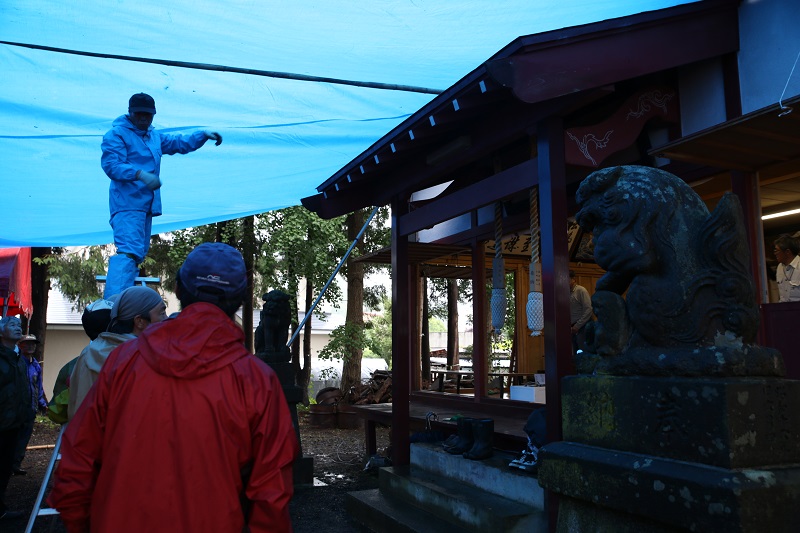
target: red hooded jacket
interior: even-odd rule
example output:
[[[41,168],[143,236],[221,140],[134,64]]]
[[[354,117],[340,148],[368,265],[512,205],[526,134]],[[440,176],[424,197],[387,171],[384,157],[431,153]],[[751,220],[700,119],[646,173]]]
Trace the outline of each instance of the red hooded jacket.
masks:
[[[300,449],[285,398],[275,372],[245,349],[242,330],[216,306],[198,302],[185,308],[177,317],[149,327],[139,338],[126,342],[111,353],[89,393],[64,433],[56,480],[48,502],[58,510],[69,532],[191,532],[241,533],[245,522],[253,533],[291,531],[288,505],[293,493],[292,464]],[[241,496],[250,501],[248,516],[244,516]]]

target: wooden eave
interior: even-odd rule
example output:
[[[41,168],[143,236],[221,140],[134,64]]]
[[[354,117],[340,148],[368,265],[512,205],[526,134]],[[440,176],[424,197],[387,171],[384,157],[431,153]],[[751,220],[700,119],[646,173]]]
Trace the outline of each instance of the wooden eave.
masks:
[[[472,274],[473,258],[470,246],[449,245],[430,243],[410,242],[408,248],[409,264],[420,266],[421,273],[430,278],[471,279]],[[368,254],[358,257],[353,261],[375,264],[391,265],[392,260],[391,247],[386,247]],[[525,256],[505,254],[507,271],[511,271],[514,265],[521,263],[527,266],[530,261],[530,256],[526,254]],[[485,258],[485,266],[487,275],[491,276],[491,266],[494,253],[486,253]]]
[[[735,52],[738,48],[737,0],[709,0],[646,13],[518,38],[415,113],[317,187],[319,194],[302,199],[303,206],[325,218],[339,216],[367,206],[387,204],[394,197],[409,194],[468,172],[481,172],[466,166],[488,156],[521,137],[534,135],[536,122],[548,116],[569,114],[597,98],[613,83]]]
[[[649,154],[678,161],[709,167],[720,172],[736,171],[758,175],[762,213],[766,214],[800,208],[800,94],[782,102],[783,108],[777,103],[650,150]],[[707,201],[721,197],[724,192],[730,190],[730,180],[714,178],[695,185],[695,191]],[[779,221],[765,221],[764,226],[795,225],[800,221],[800,216],[784,217]],[[788,108],[792,108],[792,112],[784,113]]]
[[[761,174],[762,179],[800,176],[800,96],[796,96],[782,103],[786,107],[794,109],[781,117],[782,110],[778,103],[684,137],[668,144],[649,150],[651,155],[728,170],[736,170]]]

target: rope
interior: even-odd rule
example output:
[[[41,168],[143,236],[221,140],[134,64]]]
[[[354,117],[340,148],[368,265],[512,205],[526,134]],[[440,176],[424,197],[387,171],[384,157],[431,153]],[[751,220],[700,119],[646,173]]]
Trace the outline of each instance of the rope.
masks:
[[[530,204],[531,254],[531,263],[537,263],[540,261],[540,243],[539,220],[538,191],[538,187],[534,187],[530,189]]]
[[[491,312],[492,324],[495,334],[499,336],[504,324],[507,299],[505,293],[505,273],[504,262],[502,254],[502,203],[498,201],[495,205],[495,255],[492,266],[493,270],[493,287],[491,301]]]
[[[530,228],[531,250],[531,263],[529,269],[529,292],[526,310],[528,321],[528,327],[531,331],[531,336],[538,336],[542,334],[544,326],[543,305],[543,295],[541,291],[540,239],[538,195],[538,187],[532,187],[530,191]]]
[[[502,205],[499,201],[495,205],[495,257],[499,259],[502,255],[501,247],[502,235]]]

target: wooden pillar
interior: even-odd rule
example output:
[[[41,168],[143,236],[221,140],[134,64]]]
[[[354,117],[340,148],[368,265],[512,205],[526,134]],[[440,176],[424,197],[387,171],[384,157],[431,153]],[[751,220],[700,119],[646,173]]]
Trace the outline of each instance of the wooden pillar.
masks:
[[[392,461],[395,466],[402,466],[410,463],[409,418],[409,402],[411,381],[412,345],[410,334],[414,328],[409,325],[413,324],[411,296],[413,288],[410,278],[408,236],[400,235],[398,231],[398,219],[408,212],[405,199],[396,199],[392,202],[391,216],[392,288],[392,415],[391,438],[393,452]]]
[[[756,304],[769,303],[768,292],[768,286],[765,260],[766,256],[763,230],[759,184],[757,174],[737,171],[731,171],[731,185],[733,193],[737,195],[742,207],[745,230],[751,257],[751,262],[750,266],[756,292]]]
[[[547,416],[547,442],[562,440],[560,378],[574,373],[570,325],[567,229],[566,187],[562,120],[556,116],[541,121],[538,126],[538,150],[539,199],[541,227],[541,253],[544,315],[545,323],[544,334]]]
[[[488,303],[486,295],[486,276],[484,242],[473,238],[472,247],[472,271],[473,293],[473,353],[472,357],[474,385],[474,399],[478,404],[486,393],[488,351],[489,347],[487,325],[487,309]]]

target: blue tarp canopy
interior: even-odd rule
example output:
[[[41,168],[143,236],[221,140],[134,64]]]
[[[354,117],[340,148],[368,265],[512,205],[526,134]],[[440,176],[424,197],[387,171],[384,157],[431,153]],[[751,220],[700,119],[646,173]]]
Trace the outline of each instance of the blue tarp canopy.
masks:
[[[435,93],[406,90],[410,87],[444,90],[517,37],[687,3],[679,0],[507,0],[500,2],[461,0],[372,0],[368,2],[259,1],[153,0],[4,0],[0,4],[0,159],[6,214],[0,236],[0,247],[104,244],[112,241],[108,218],[108,179],[100,167],[100,140],[115,118],[126,112],[129,95],[145,91],[156,99],[155,127],[180,133],[209,128],[222,134],[225,142],[218,148],[211,143],[191,155],[164,157],[161,168],[164,215],[154,219],[153,232],[158,233],[226,220],[299,204],[301,198],[315,193],[315,187],[432,98]],[[265,71],[308,78],[296,79],[264,76]],[[403,86],[398,88],[360,87],[360,83]],[[313,81],[321,78],[352,81],[356,84]],[[155,64],[131,59],[154,59],[170,64]],[[234,73],[216,67],[233,67]]]

